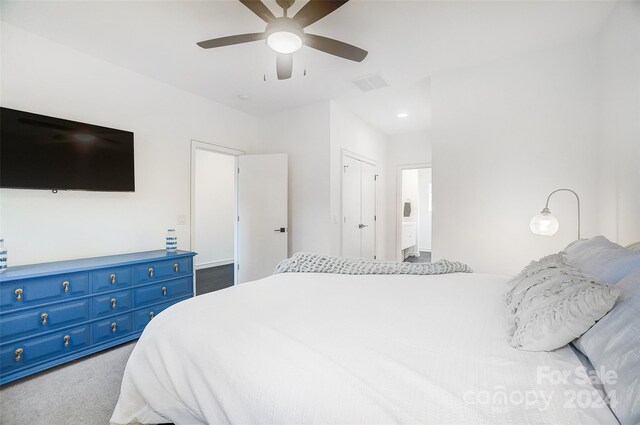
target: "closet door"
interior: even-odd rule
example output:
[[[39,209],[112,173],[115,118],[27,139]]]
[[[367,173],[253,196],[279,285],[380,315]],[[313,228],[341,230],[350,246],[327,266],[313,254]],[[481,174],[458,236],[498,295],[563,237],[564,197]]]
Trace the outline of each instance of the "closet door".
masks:
[[[360,207],[361,241],[360,258],[375,259],[376,229],[376,225],[375,221],[376,217],[376,168],[372,165],[361,161],[361,203]]]
[[[361,258],[361,253],[360,229],[359,227],[361,215],[361,162],[345,155],[343,159],[342,201],[343,222],[342,225],[342,257]]]
[[[342,253],[343,257],[372,259],[376,258],[375,248],[376,244],[376,166],[345,155],[343,159],[342,202]]]

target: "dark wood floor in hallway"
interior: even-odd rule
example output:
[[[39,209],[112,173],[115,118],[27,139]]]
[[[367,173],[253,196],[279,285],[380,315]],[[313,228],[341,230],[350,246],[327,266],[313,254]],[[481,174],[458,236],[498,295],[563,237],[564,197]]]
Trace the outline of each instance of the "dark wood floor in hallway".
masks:
[[[200,295],[233,286],[234,282],[234,264],[225,265],[201,269],[196,271],[196,295]]]
[[[431,252],[425,251],[420,251],[420,256],[410,256],[404,260],[405,262],[418,263],[430,263],[431,261]]]

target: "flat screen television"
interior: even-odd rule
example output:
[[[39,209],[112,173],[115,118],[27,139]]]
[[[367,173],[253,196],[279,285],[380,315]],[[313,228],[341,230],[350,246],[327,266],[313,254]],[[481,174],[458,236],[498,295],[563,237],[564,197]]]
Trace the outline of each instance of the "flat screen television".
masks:
[[[135,191],[134,162],[134,137],[132,132],[103,127],[0,107],[0,187],[20,189],[73,190],[122,192],[131,192]]]

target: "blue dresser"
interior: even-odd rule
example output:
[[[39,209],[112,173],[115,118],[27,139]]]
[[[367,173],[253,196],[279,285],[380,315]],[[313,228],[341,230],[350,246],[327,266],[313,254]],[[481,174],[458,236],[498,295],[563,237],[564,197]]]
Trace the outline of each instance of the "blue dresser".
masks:
[[[163,250],[112,256],[12,267],[0,274],[0,385],[46,369],[138,338],[149,321],[164,309],[193,295],[193,252],[168,253]]]

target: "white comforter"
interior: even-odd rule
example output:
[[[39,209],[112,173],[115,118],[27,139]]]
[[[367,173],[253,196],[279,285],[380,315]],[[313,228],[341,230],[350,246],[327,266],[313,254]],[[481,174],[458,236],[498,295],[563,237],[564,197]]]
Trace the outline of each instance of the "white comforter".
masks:
[[[359,276],[293,273],[277,275],[184,301],[159,314],[146,328],[127,363],[119,401],[111,420],[115,424],[173,422],[177,424],[387,424],[396,423],[457,424],[614,424],[618,423],[592,386],[575,371],[583,367],[569,347],[549,353],[523,352],[510,347],[505,338],[502,295],[506,278],[482,274],[454,274],[434,276]],[[558,379],[557,371],[570,375],[565,379]]]

